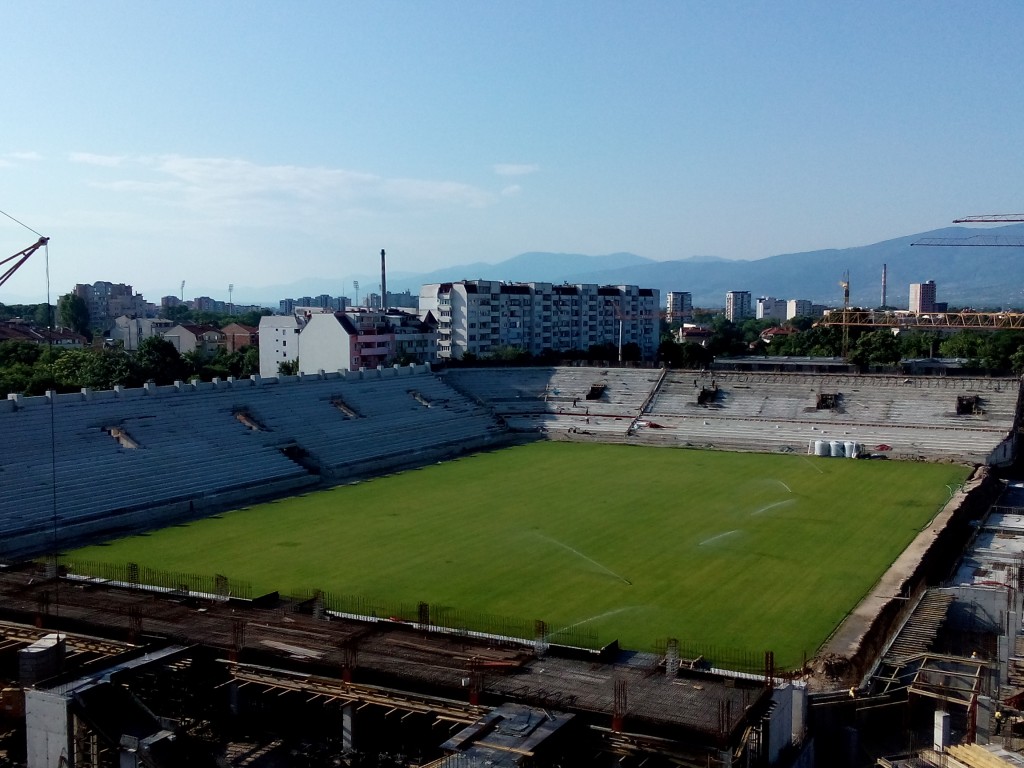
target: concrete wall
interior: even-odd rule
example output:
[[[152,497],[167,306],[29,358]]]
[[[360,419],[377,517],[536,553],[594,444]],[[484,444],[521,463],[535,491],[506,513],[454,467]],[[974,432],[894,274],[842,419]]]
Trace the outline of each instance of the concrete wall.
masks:
[[[27,759],[27,768],[56,768],[62,765],[74,768],[74,757],[72,753],[70,718],[64,696],[53,692],[31,689],[27,689],[25,699],[25,708]],[[66,758],[67,763],[61,763],[61,757]]]

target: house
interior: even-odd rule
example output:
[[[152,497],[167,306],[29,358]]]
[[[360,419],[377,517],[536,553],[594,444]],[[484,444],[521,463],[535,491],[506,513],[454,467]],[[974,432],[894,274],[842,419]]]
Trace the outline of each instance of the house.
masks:
[[[197,352],[204,357],[212,357],[220,350],[226,348],[225,334],[214,326],[204,325],[181,324],[173,327],[164,332],[163,338],[171,342],[179,353],[183,355],[193,352]]]
[[[798,329],[790,326],[779,326],[765,329],[760,335],[760,339],[766,344],[771,344],[776,338],[780,340],[794,334],[799,333]]]
[[[299,371],[305,373],[315,373],[319,371],[356,370],[401,362],[429,363],[437,361],[438,333],[433,316],[422,319],[413,314],[397,309],[383,311],[364,308],[351,308],[345,312],[311,314],[299,334]]]
[[[383,312],[359,307],[360,311],[312,314],[300,332],[299,347],[299,370],[303,373],[315,373],[321,371],[356,370],[384,365],[394,358],[394,334]]]
[[[154,336],[160,336],[175,326],[173,321],[161,318],[152,318],[122,315],[114,319],[114,324],[110,331],[109,337],[120,344],[125,350],[132,351],[137,350],[140,342]]]
[[[61,327],[50,329],[36,327],[21,320],[0,321],[0,342],[7,341],[23,341],[40,344],[45,344],[65,349],[79,349],[88,346],[89,342],[87,338],[67,328]]]
[[[709,328],[699,326],[691,324],[685,324],[676,331],[676,339],[678,343],[694,343],[706,348],[711,340],[714,332]]]
[[[246,325],[239,323],[232,323],[223,327],[221,330],[225,335],[226,348],[229,353],[237,351],[246,346],[258,346],[259,330],[255,327]]]

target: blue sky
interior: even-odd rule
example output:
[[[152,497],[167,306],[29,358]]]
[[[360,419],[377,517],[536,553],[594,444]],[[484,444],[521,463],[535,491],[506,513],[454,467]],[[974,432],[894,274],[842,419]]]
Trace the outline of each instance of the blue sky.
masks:
[[[658,261],[700,255],[750,259],[788,252],[855,246],[947,225],[961,214],[1020,212],[1024,158],[1021,30],[1024,5],[1017,0],[978,2],[547,2],[42,2],[6,3],[0,13],[5,114],[0,132],[0,209],[52,238],[49,255],[52,295],[96,279],[130,283],[152,300],[179,292],[225,298],[232,282],[235,303],[276,298],[260,288],[314,276],[335,279],[375,273],[378,250],[387,248],[390,269],[409,272],[478,261],[497,262],[528,250],[600,254],[626,250]],[[0,301],[39,300],[46,294],[42,257],[37,254],[2,290]],[[34,235],[0,216],[0,259],[34,242]]]

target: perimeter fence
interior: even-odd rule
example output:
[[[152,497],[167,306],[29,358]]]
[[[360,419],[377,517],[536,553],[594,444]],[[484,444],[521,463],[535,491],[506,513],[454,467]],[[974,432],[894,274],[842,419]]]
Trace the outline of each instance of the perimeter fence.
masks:
[[[562,645],[596,651],[601,647],[597,631],[585,627],[571,626],[560,627],[541,620],[527,620],[517,617],[469,610],[423,602],[414,603],[392,600],[373,599],[362,596],[306,589],[298,591],[293,597],[303,602],[316,604],[314,610],[320,609],[357,618],[362,617],[412,625],[422,629],[437,628],[468,636],[484,636],[496,643],[509,642],[514,644],[531,643],[542,643],[546,645]]]
[[[716,669],[757,676],[765,676],[769,671],[774,676],[786,676],[798,671],[800,667],[775,665],[774,654],[770,651],[759,652],[742,649],[682,640],[677,640],[677,651],[671,650],[672,641],[659,640],[652,649],[654,657],[660,660],[673,655],[677,658],[681,669],[705,670]]]
[[[590,628],[581,626],[560,626],[546,622],[422,602],[414,603],[306,589],[299,589],[286,596],[300,603],[309,604],[315,610],[324,610],[357,618],[408,624],[424,629],[431,628],[444,630],[457,635],[484,637],[494,643],[552,645],[561,645],[589,650],[599,650],[601,646],[597,632]],[[213,575],[156,569],[135,563],[114,563],[86,560],[68,559],[59,561],[59,569],[68,576],[96,580],[130,588],[153,588],[181,595],[198,595],[253,600],[253,589],[250,582],[230,578],[224,575]]]
[[[95,579],[135,588],[151,587],[185,595],[194,594],[215,596],[225,598],[252,599],[252,586],[250,582],[229,578],[223,575],[212,575],[156,569],[134,563],[112,563],[83,560],[60,560],[57,566],[68,575]]]

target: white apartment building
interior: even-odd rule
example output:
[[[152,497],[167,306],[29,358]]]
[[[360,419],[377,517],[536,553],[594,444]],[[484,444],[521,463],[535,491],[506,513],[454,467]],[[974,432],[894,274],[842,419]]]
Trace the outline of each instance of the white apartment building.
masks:
[[[516,347],[537,355],[546,349],[564,351],[574,349],[585,350],[591,346],[608,343],[637,344],[645,358],[653,358],[657,352],[659,324],[659,291],[635,286],[599,286],[595,284],[507,283],[485,279],[422,285],[419,299],[420,317],[430,313],[438,320],[438,355],[440,359],[459,359],[465,354],[487,355],[502,347]]]
[[[759,297],[756,302],[755,318],[760,320],[765,319],[786,320],[787,301],[770,297]]]
[[[674,291],[667,292],[667,305],[666,310],[669,323],[673,323],[677,322],[686,323],[692,321],[692,296],[690,292]]]
[[[289,314],[261,317],[259,327],[260,376],[271,377],[278,375],[280,362],[293,362],[299,358],[299,333],[305,323],[305,315]]]
[[[751,299],[751,293],[748,291],[728,291],[726,295],[726,316],[729,321],[734,322],[741,322],[746,319],[754,317],[753,309]]]
[[[785,319],[792,319],[796,317],[813,316],[813,305],[809,300],[795,299],[789,299],[787,305]]]

